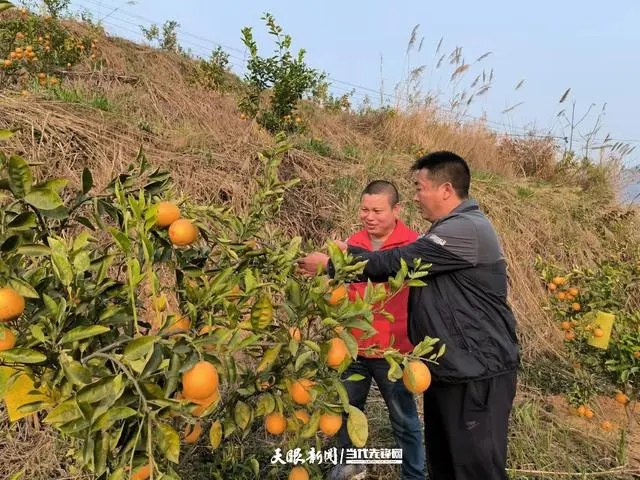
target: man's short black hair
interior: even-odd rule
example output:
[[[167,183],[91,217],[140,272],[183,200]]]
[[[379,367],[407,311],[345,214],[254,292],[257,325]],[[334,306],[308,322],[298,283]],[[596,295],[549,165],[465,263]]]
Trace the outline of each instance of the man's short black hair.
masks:
[[[412,171],[427,170],[431,179],[440,185],[447,182],[451,183],[459,198],[464,199],[468,198],[471,178],[469,166],[463,158],[452,152],[448,151],[437,151],[428,154],[416,160],[411,169]]]
[[[393,207],[400,202],[400,198],[399,193],[395,185],[391,182],[384,180],[376,180],[369,183],[362,192],[361,197],[366,194],[372,195],[373,194],[386,194],[388,195],[391,207]]]

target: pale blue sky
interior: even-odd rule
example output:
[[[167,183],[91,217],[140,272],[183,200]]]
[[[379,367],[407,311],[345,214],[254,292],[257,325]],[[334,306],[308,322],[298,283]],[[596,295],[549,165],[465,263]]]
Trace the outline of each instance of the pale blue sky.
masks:
[[[603,103],[607,104],[603,126],[596,138],[602,140],[609,132],[613,138],[640,142],[638,79],[640,72],[640,3],[631,0],[589,1],[538,0],[534,2],[487,0],[483,2],[466,0],[451,1],[357,2],[327,0],[320,2],[296,2],[280,0],[248,0],[235,2],[139,0],[134,6],[123,0],[72,0],[74,10],[85,8],[99,18],[106,16],[105,25],[108,31],[132,39],[140,39],[139,25],[173,19],[180,23],[179,42],[197,54],[207,55],[217,41],[227,47],[237,73],[245,55],[240,31],[243,26],[253,26],[260,52],[268,55],[272,47],[260,16],[266,11],[271,12],[286,32],[292,35],[295,48],[306,48],[308,62],[335,79],[379,91],[381,83],[380,58],[382,54],[384,89],[390,94],[407,69],[405,53],[410,32],[419,23],[419,38],[424,37],[422,53],[412,53],[412,66],[426,64],[424,85],[443,89],[444,99],[451,97],[448,83],[451,69],[442,74],[435,70],[434,52],[440,38],[444,37],[442,51],[448,53],[458,45],[466,62],[471,63],[486,51],[493,53],[480,63],[472,66],[460,83],[467,86],[483,68],[495,71],[493,86],[486,95],[472,104],[471,114],[480,115],[485,111],[493,129],[522,134],[522,128],[534,126],[541,132],[552,130],[555,135],[569,135],[555,116],[564,107],[570,107],[570,100],[577,100],[577,114],[583,114],[592,102],[596,104],[581,128],[584,133],[592,127]],[[376,104],[380,94],[360,90],[354,98],[357,102],[368,92]],[[560,95],[571,86],[569,100],[559,106]],[[335,82],[335,93],[343,93],[349,86]],[[500,112],[519,102],[525,102],[507,115]],[[640,153],[634,152],[629,161],[638,164]],[[523,78],[525,83],[517,92],[513,88]]]

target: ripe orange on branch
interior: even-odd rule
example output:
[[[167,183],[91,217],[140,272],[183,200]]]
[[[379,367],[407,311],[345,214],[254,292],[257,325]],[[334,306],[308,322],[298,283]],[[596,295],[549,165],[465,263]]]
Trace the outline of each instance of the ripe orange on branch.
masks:
[[[217,389],[219,381],[219,377],[216,367],[207,361],[200,361],[189,370],[183,374],[182,379],[183,391],[185,398],[195,400],[204,400],[213,395]]]
[[[417,394],[422,393],[428,389],[431,383],[431,374],[428,367],[423,362],[416,360],[409,362],[403,371],[402,379],[405,386],[410,392]]]
[[[0,322],[8,322],[16,319],[21,316],[25,308],[25,299],[13,289],[9,287],[0,288]]]

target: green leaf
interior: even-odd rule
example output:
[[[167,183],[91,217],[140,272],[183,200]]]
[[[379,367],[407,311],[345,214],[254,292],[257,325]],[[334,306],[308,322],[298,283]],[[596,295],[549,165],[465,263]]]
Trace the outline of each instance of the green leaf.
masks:
[[[42,343],[46,342],[47,338],[44,333],[41,326],[36,324],[29,326],[31,333],[33,337],[41,343]]]
[[[180,449],[180,443],[179,436],[175,429],[167,424],[161,423],[156,427],[159,434],[159,440],[158,445],[161,451],[170,462],[179,463]]]
[[[246,429],[250,422],[251,421],[252,413],[251,407],[242,401],[238,401],[235,406],[234,413],[234,421],[242,430]]]
[[[54,424],[67,423],[82,417],[82,413],[74,400],[69,400],[62,403],[49,412],[47,416],[44,420],[45,423],[50,424]]]
[[[306,362],[313,358],[313,356],[315,352],[311,351],[308,351],[303,353],[296,359],[295,366],[295,371],[299,371]]]
[[[8,130],[0,129],[0,140],[5,140],[11,138],[14,134],[12,131]],[[0,1],[0,12],[6,9],[11,8],[14,6],[9,2],[7,1]]]
[[[46,189],[51,190],[55,192],[60,192],[65,188],[68,183],[68,179],[61,178],[57,179],[52,179],[41,183],[36,185],[33,189]]]
[[[93,325],[91,326],[83,326],[77,327],[73,329],[63,336],[63,337],[60,341],[61,344],[71,343],[77,341],[82,340],[106,333],[110,331],[109,327],[98,325]]]
[[[16,155],[12,155],[9,160],[8,165],[9,185],[15,197],[20,199],[24,198],[31,190],[33,180],[32,173],[27,162],[23,158]]]
[[[272,394],[268,393],[263,393],[259,398],[256,404],[256,415],[259,416],[267,415],[273,412],[276,406],[275,404],[275,400]]]
[[[222,437],[222,425],[220,421],[216,419],[212,424],[209,434],[210,443],[213,449],[217,449],[221,443]]]
[[[8,238],[4,241],[0,247],[0,251],[4,252],[8,252],[12,251],[16,249],[20,243],[20,237],[17,235],[13,235]]]
[[[51,254],[51,251],[49,247],[43,245],[33,244],[25,244],[17,247],[17,253],[21,254],[26,256],[33,257],[47,256]]]
[[[154,343],[160,338],[156,336],[143,336],[138,338],[137,338],[128,343],[124,350],[124,359],[131,361],[146,357],[153,348]]]
[[[349,437],[356,448],[362,448],[365,446],[368,436],[368,422],[366,417],[363,412],[350,404],[348,412],[349,412],[347,423],[347,428]]]
[[[348,381],[360,381],[364,379],[365,378],[363,375],[359,374],[352,374],[345,380]]]
[[[319,424],[319,420],[322,413],[320,409],[315,409],[309,421],[302,429],[300,433],[300,437],[304,439],[308,439],[315,435],[318,429]]]
[[[56,220],[63,220],[69,217],[69,212],[67,208],[62,205],[58,207],[53,209],[39,209],[40,213],[45,217],[50,218]]]
[[[122,388],[122,373],[121,375],[103,378],[79,390],[76,396],[78,402],[85,403],[95,403],[102,400],[109,395],[116,392]]]
[[[51,402],[43,401],[36,401],[25,404],[21,405],[17,410],[21,413],[28,414],[34,413],[42,410],[49,406]]]
[[[37,218],[35,212],[23,212],[17,216],[7,225],[8,229],[19,231],[29,230],[37,226]]]
[[[66,247],[62,241],[52,237],[48,237],[48,241],[52,256],[52,262],[53,268],[57,276],[65,286],[69,286],[73,279],[73,273],[71,265],[69,261]]]
[[[305,345],[315,352],[319,354],[321,353],[321,348],[317,343],[310,340],[303,340],[303,344]]]
[[[342,403],[343,409],[346,411],[348,411],[350,403],[348,394],[342,382],[338,379],[335,378],[331,380],[334,387],[337,392]]]
[[[137,411],[127,407],[116,407],[110,409],[98,418],[91,428],[91,433],[100,430],[105,431],[112,427],[116,422],[136,415]]]
[[[34,189],[25,195],[24,200],[35,208],[43,210],[53,210],[64,205],[63,204],[62,200],[56,192],[52,190],[44,188],[37,188],[39,189]]]
[[[25,348],[14,348],[6,351],[0,351],[0,360],[6,362],[22,364],[37,364],[45,362],[47,359],[46,355],[34,350]]]
[[[93,186],[93,180],[92,175],[89,169],[85,167],[83,170],[82,175],[82,194],[86,194],[90,191]]]
[[[85,367],[77,361],[68,359],[65,361],[61,361],[62,367],[66,377],[72,384],[80,386],[84,386],[91,383],[92,377],[91,372]]]
[[[267,371],[270,371],[278,357],[282,346],[283,345],[279,344],[270,349],[264,354],[262,359],[260,363],[257,368],[256,372],[259,373]]]
[[[15,278],[10,278],[8,284],[18,293],[24,297],[29,298],[40,298],[37,292],[30,284],[25,281],[21,279]]]

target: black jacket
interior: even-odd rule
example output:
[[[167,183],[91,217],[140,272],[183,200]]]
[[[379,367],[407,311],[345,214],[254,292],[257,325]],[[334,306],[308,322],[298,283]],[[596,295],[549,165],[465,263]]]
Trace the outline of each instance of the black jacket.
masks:
[[[446,352],[437,365],[429,364],[434,382],[457,383],[485,378],[516,370],[519,362],[519,347],[517,338],[515,317],[507,301],[508,284],[506,263],[498,237],[492,225],[480,210],[476,201],[470,199],[463,202],[447,216],[435,221],[429,231],[410,245],[379,252],[368,252],[351,246],[347,250],[359,260],[368,260],[363,276],[375,282],[386,281],[400,270],[400,259],[404,258],[410,269],[414,258],[421,258],[423,263],[431,263],[429,274],[422,279],[428,284],[423,287],[414,287],[410,289],[408,326],[409,337],[414,346],[426,336],[436,337],[446,344]],[[333,266],[329,261],[329,274],[333,275]]]

